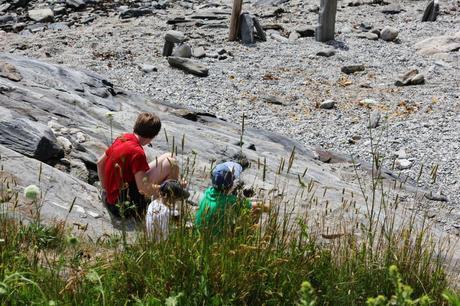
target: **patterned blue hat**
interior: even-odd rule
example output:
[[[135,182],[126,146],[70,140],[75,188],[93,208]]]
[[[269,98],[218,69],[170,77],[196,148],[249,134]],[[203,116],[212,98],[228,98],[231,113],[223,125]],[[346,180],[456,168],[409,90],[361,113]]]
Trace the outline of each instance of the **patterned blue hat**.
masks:
[[[228,189],[233,186],[234,177],[232,171],[224,164],[219,164],[213,169],[212,174],[212,183],[213,187],[219,190],[224,190]]]

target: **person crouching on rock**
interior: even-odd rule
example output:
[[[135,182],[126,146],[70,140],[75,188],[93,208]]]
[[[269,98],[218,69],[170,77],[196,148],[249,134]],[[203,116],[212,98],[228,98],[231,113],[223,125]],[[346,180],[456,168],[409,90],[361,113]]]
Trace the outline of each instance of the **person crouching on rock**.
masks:
[[[211,174],[212,183],[212,187],[207,188],[201,198],[195,220],[195,227],[206,234],[208,233],[214,236],[221,236],[225,232],[224,227],[231,225],[234,214],[239,215],[242,210],[249,210],[256,215],[262,211],[269,211],[269,205],[258,202],[253,202],[245,198],[239,198],[232,193],[237,181],[239,180],[242,169],[241,165],[235,162],[227,162],[216,165]]]
[[[97,162],[97,168],[98,174],[103,190],[103,199],[109,211],[114,215],[118,217],[124,216],[125,217],[137,216],[142,218],[146,212],[147,202],[146,198],[153,196],[157,196],[161,183],[168,179],[179,179],[179,168],[176,159],[168,153],[162,155],[152,162],[148,163],[143,147],[151,143],[161,130],[161,122],[159,117],[153,113],[140,113],[134,125],[133,133],[127,133],[118,137],[99,159]]]
[[[151,202],[148,207],[146,217],[146,228],[148,237],[153,240],[159,241],[167,239],[169,235],[170,219],[177,220],[180,215],[177,204],[180,201],[186,200],[190,195],[177,180],[167,180],[161,184],[159,191],[159,197]]]

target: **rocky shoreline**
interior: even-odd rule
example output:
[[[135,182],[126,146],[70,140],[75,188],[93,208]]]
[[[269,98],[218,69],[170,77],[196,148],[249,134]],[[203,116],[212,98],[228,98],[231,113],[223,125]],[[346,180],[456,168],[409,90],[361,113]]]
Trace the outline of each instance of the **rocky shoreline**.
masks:
[[[388,167],[394,165],[417,183],[419,187],[434,190],[437,196],[420,204],[434,212],[432,218],[446,226],[446,230],[459,235],[460,231],[460,106],[460,7],[458,0],[441,3],[440,14],[435,22],[420,22],[427,3],[420,1],[403,1],[385,4],[376,4],[359,1],[339,3],[336,28],[336,40],[327,44],[316,42],[307,31],[316,24],[318,3],[292,0],[277,4],[272,1],[244,3],[243,8],[258,17],[267,34],[267,41],[248,46],[227,41],[230,6],[222,2],[166,1],[131,2],[130,6],[122,1],[28,1],[28,6],[10,7],[14,2],[0,1],[0,51],[36,58],[54,63],[96,71],[117,86],[146,95],[157,101],[185,106],[237,123],[245,113],[247,125],[283,134],[310,147],[318,147],[351,155],[357,159],[371,161],[371,146],[377,143]],[[162,53],[165,32],[172,29],[183,31],[191,48],[203,47],[205,55],[195,60],[209,68],[209,76],[200,78],[171,67]],[[451,37],[453,47],[437,53],[422,52],[417,44],[426,39],[445,35]],[[399,87],[394,85],[400,75],[416,68],[423,77],[423,84]],[[386,26],[399,32],[393,41],[378,39]],[[362,65],[359,70],[344,74],[343,69],[351,65]],[[438,207],[449,213],[436,213]],[[36,9],[50,10],[32,13]]]

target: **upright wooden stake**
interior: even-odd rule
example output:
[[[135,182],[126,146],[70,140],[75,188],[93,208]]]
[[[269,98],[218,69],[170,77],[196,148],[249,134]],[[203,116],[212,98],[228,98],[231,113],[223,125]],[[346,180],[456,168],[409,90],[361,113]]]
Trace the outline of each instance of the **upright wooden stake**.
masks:
[[[321,0],[320,2],[319,21],[317,26],[315,30],[315,35],[316,41],[323,42],[329,41],[334,39],[335,29],[335,23],[337,7],[337,0]]]
[[[241,13],[242,7],[242,0],[234,0],[233,3],[232,13],[231,16],[229,34],[229,41],[233,41],[237,40],[239,27],[239,18]]]

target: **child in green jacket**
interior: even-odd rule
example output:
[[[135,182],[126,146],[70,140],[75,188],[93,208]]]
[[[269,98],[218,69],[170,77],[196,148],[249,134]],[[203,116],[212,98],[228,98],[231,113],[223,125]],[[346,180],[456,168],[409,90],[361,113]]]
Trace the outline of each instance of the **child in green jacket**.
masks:
[[[223,228],[231,215],[234,213],[239,214],[242,210],[246,209],[254,211],[259,211],[260,204],[253,203],[247,199],[240,199],[235,195],[231,194],[235,181],[239,180],[242,169],[241,165],[235,162],[225,162],[216,166],[212,172],[212,186],[206,189],[200,200],[198,211],[196,215],[195,226],[199,229],[205,228],[212,233],[217,235],[222,233]],[[266,210],[269,207],[265,204],[262,208]]]

